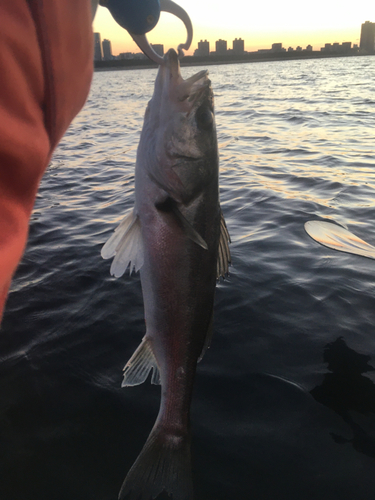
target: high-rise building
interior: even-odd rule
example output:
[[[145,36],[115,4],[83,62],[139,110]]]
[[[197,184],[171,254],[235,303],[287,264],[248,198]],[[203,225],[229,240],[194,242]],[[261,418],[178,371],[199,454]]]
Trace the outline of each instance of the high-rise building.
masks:
[[[369,53],[375,53],[375,23],[368,21],[364,22],[361,27],[360,45],[360,49],[361,49]]]
[[[234,41],[233,39],[233,53],[238,54],[243,54],[244,52],[244,39],[243,41],[240,37],[238,40],[236,37]]]
[[[196,55],[199,56],[209,56],[209,50],[210,52],[209,45],[209,41],[205,40],[200,40],[202,41],[198,42],[198,47]]]
[[[94,33],[94,61],[102,61],[102,54],[101,41],[101,37],[100,33]]]
[[[215,42],[216,50],[216,54],[221,55],[226,54],[227,52],[227,41],[220,39],[219,40]]]
[[[274,52],[281,52],[286,50],[284,48],[283,50],[282,44],[283,43],[274,43],[273,42],[271,51]]]
[[[127,53],[121,53],[118,55],[118,59],[121,60],[127,60],[132,59],[134,58],[134,54],[130,52],[125,52]]]
[[[164,56],[164,48],[163,44],[151,44],[151,46],[156,53],[162,57]]]
[[[105,61],[110,60],[112,60],[112,55],[111,44],[110,40],[104,39],[102,43],[103,54],[103,58]]]

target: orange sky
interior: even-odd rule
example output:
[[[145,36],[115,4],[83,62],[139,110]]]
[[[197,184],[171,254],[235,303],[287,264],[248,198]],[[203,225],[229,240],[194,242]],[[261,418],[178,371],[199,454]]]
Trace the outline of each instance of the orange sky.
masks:
[[[232,48],[232,39],[240,37],[245,40],[245,50],[252,51],[262,48],[270,48],[272,43],[282,42],[284,47],[301,45],[304,49],[310,43],[316,51],[326,43],[350,41],[354,44],[359,42],[361,24],[367,20],[375,21],[375,10],[373,0],[362,0],[358,3],[332,2],[325,0],[315,0],[314,4],[293,0],[258,2],[253,5],[247,0],[215,0],[176,0],[189,13],[194,29],[194,38],[189,54],[193,53],[200,39],[210,40],[210,49],[214,50],[216,40],[220,38],[228,40],[228,48]],[[101,33],[101,38],[111,39],[113,55],[117,55],[121,52],[140,52],[126,31],[116,24],[107,9],[99,6],[94,23],[94,31]],[[150,43],[163,43],[165,51],[171,47],[176,48],[179,43],[185,41],[186,35],[184,27],[181,21],[166,13],[162,13],[159,23],[154,30],[147,35]]]

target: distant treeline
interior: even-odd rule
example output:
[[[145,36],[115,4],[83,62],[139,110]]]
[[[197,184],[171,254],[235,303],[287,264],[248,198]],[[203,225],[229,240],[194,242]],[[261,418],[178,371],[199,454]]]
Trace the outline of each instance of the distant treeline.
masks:
[[[253,52],[242,54],[230,54],[203,56],[185,56],[181,61],[181,66],[192,65],[223,64],[269,61],[295,60],[300,59],[322,58],[343,57],[348,57],[368,55],[352,49],[346,52],[338,51],[336,52],[332,51],[328,52],[322,51],[304,51],[268,52]],[[95,69],[101,70],[108,69],[116,69],[157,67],[157,64],[147,59],[121,59],[123,60],[99,61],[94,62]]]

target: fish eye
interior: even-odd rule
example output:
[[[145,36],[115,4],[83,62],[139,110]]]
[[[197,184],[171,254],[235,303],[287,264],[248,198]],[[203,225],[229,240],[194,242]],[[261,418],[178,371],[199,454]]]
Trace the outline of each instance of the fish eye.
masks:
[[[203,107],[199,108],[196,114],[196,122],[199,129],[207,130],[211,128],[213,124],[213,114],[211,110],[207,107]]]

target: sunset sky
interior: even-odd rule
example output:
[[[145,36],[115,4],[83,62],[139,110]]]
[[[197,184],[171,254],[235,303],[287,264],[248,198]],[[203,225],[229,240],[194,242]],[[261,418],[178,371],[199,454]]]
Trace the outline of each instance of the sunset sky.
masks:
[[[215,41],[221,38],[228,41],[228,48],[232,48],[232,39],[241,37],[245,42],[245,50],[252,51],[262,48],[270,48],[272,43],[281,42],[285,48],[311,44],[314,50],[318,50],[326,43],[350,41],[359,44],[361,24],[367,20],[375,22],[375,5],[373,0],[364,0],[347,3],[343,1],[316,0],[312,2],[305,2],[301,0],[273,0],[253,2],[246,0],[225,0],[176,0],[189,13],[194,29],[193,45],[187,54],[193,54],[199,40],[204,39],[210,40],[210,50],[215,50]],[[101,33],[101,38],[111,39],[113,55],[117,55],[121,52],[140,52],[127,32],[117,25],[106,8],[99,7],[94,22],[94,31]],[[150,42],[164,44],[164,51],[172,47],[176,48],[178,44],[185,41],[186,35],[182,22],[170,14],[162,13],[158,25],[147,35]]]

